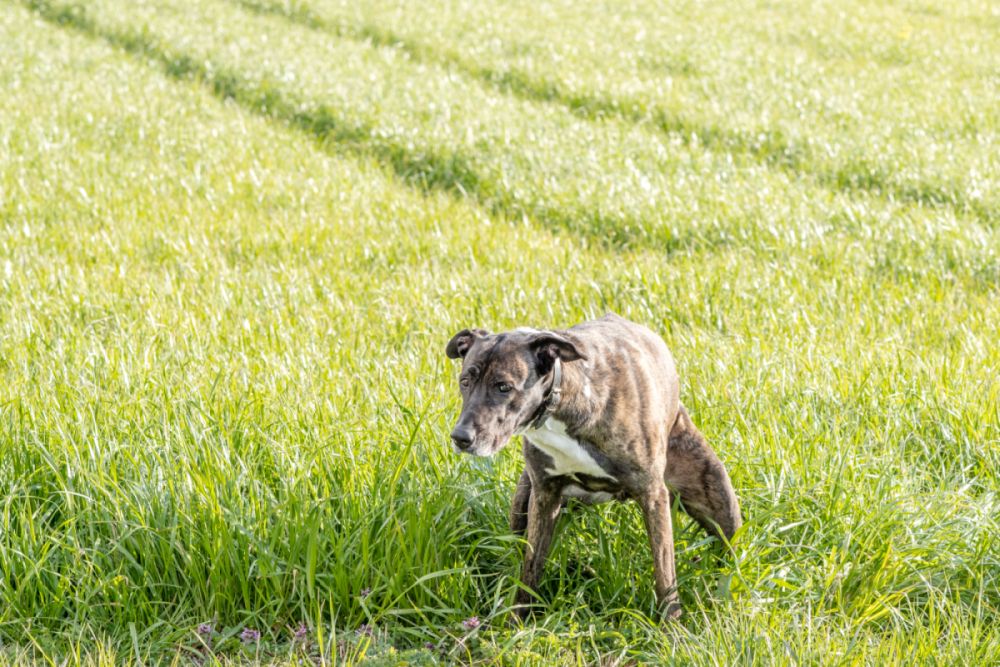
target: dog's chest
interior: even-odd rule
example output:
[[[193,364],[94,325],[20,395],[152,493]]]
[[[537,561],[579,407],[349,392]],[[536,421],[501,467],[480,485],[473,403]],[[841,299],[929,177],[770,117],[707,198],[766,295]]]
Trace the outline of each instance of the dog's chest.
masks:
[[[604,468],[598,462],[586,447],[567,433],[565,424],[557,420],[549,418],[541,428],[527,430],[524,434],[534,446],[552,461],[543,467],[544,471],[550,477],[567,477],[569,482],[562,488],[562,495],[579,498],[591,502],[603,502],[611,499],[613,495],[607,491],[617,486],[617,480]],[[588,488],[588,480],[599,482],[599,489]]]

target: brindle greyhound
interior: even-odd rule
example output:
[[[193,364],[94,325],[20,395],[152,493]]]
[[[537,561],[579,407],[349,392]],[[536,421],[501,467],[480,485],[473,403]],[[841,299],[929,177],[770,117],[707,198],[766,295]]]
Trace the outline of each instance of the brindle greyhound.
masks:
[[[683,509],[710,533],[730,539],[741,525],[741,511],[726,470],[679,402],[679,383],[674,361],[663,340],[647,328],[612,314],[559,332],[523,328],[495,335],[481,329],[460,331],[448,342],[446,353],[452,359],[463,358],[460,384],[463,401],[461,415],[451,435],[456,451],[487,457],[502,449],[514,434],[522,435],[526,465],[515,491],[510,517],[511,529],[520,534],[526,530],[527,547],[522,574],[523,587],[517,594],[516,613],[523,618],[541,574],[563,499],[570,496],[588,503],[635,498],[641,506],[652,549],[656,595],[667,617],[676,618],[681,612],[676,586],[670,507],[672,491],[679,496]]]

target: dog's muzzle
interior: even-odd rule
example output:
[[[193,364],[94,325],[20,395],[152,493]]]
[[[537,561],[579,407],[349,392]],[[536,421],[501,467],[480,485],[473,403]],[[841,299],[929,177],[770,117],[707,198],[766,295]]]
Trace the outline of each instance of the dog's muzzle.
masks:
[[[456,448],[463,452],[467,452],[472,446],[474,439],[474,434],[472,430],[466,427],[460,425],[455,427],[450,436]]]

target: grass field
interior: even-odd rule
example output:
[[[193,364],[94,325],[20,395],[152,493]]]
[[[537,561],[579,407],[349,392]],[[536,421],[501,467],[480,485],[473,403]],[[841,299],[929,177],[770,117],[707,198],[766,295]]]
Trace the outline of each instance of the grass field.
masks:
[[[371,664],[1000,664],[1000,40],[1000,10],[990,1],[928,2],[529,2],[268,0],[3,0],[0,20],[0,663],[146,664],[160,661]],[[449,337],[464,327],[563,326],[612,310],[662,333],[681,365],[683,401],[729,467],[747,522],[728,554],[681,516],[675,517],[683,619],[664,625],[655,614],[648,543],[638,510],[631,503],[576,509],[561,521],[537,614],[521,627],[508,622],[523,545],[506,527],[506,511],[522,461],[515,445],[488,461],[457,457],[447,441],[459,404],[455,366],[443,354]]]

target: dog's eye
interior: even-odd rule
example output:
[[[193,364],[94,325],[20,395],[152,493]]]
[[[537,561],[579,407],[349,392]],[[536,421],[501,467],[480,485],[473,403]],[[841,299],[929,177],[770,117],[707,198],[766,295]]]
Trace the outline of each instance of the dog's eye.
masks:
[[[460,386],[464,388],[467,388],[470,384],[471,382],[469,377],[465,375],[465,377],[460,378]]]
[[[502,382],[496,384],[497,390],[502,393],[509,393],[512,389],[512,385]]]

